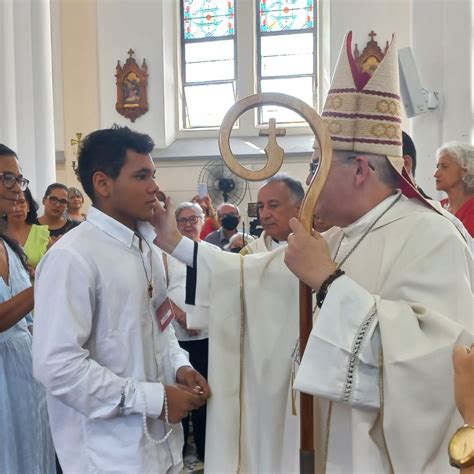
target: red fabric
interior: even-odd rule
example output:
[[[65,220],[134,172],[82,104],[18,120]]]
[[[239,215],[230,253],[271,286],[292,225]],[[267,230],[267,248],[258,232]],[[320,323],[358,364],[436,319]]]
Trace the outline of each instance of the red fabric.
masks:
[[[474,237],[474,197],[472,197],[459,209],[455,215],[463,224],[471,236]]]
[[[399,187],[401,191],[407,198],[412,199],[414,198],[417,199],[427,206],[439,213],[439,211],[426,199],[422,196],[414,184],[410,176],[404,167],[403,167],[401,176],[399,173]]]
[[[209,217],[206,217],[205,221],[202,228],[200,235],[200,239],[203,240],[209,234],[214,231],[213,224],[213,219]]]
[[[358,91],[362,90],[370,79],[372,77],[369,73],[361,71],[360,70],[353,56],[351,42],[352,44],[352,32],[349,32],[347,37],[346,48],[348,58],[353,78],[354,83]]]

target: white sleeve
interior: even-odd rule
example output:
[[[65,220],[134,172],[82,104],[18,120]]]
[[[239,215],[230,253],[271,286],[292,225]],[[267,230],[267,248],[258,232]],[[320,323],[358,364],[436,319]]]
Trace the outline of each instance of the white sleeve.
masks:
[[[33,367],[34,375],[52,396],[90,418],[107,418],[130,413],[142,413],[144,408],[142,393],[146,395],[147,413],[152,416],[160,416],[162,409],[164,388],[162,384],[141,382],[119,376],[89,357],[89,352],[84,346],[92,331],[94,309],[97,303],[94,275],[88,265],[76,252],[53,248],[44,256],[36,275],[35,296],[35,325],[33,341]]]
[[[330,399],[335,401],[348,403],[352,406],[379,409],[379,390],[378,383],[379,375],[380,333],[378,327],[375,298],[363,288],[347,276],[343,275],[334,281],[331,285],[310,335],[293,387],[300,391]]]
[[[194,246],[194,242],[190,239],[186,237],[182,237],[180,241],[175,248],[171,255],[175,258],[183,263],[188,266],[192,267],[193,265]]]

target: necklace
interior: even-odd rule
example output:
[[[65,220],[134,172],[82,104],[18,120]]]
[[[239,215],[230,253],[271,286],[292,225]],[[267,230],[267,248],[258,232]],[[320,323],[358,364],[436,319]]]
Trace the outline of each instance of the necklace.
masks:
[[[369,225],[362,235],[353,246],[346,255],[341,261],[341,262],[336,264],[336,268],[339,269],[346,261],[349,257],[359,245],[362,241],[370,232],[381,218],[400,200],[402,194],[399,194],[387,208]],[[341,239],[336,250],[333,260],[336,263],[335,261],[339,252],[341,246],[345,236],[344,237],[344,233]]]
[[[143,267],[145,275],[148,285],[148,295],[151,300],[153,293],[153,287],[152,283],[153,279],[152,264],[152,250],[146,239],[143,239],[137,231],[135,234],[139,240],[139,252]],[[142,251],[142,241],[144,241],[148,247],[149,251],[150,259],[150,274],[148,277],[148,273]]]

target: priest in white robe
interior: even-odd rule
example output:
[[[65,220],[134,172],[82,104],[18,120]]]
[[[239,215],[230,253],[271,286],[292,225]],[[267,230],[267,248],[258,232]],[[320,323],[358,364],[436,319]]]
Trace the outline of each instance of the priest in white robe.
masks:
[[[334,473],[422,473],[454,472],[448,463],[447,441],[462,421],[455,410],[451,356],[454,344],[471,344],[474,320],[472,253],[456,228],[421,199],[397,166],[401,158],[397,57],[394,42],[373,77],[363,77],[354,66],[349,35],[342,51],[323,114],[330,127],[335,152],[331,170],[316,209],[318,216],[336,226],[324,235],[309,236],[295,219],[285,257],[285,247],[263,254],[243,256],[219,254],[177,236],[169,209],[156,217],[159,228],[159,244],[189,266],[187,303],[196,305],[195,326],[210,324],[209,381],[214,391],[208,407],[206,472],[298,472],[298,409],[292,388],[315,396],[316,471]],[[319,306],[315,312],[315,324],[293,384],[291,367],[297,364],[298,299],[297,280],[283,264],[283,257],[291,271],[317,291]]]

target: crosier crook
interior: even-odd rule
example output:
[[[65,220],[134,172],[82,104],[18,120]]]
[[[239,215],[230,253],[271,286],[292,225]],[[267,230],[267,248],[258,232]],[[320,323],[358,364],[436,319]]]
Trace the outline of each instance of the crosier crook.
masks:
[[[236,175],[249,181],[261,181],[269,178],[277,173],[283,164],[284,150],[277,144],[276,136],[283,131],[276,128],[275,119],[270,119],[269,128],[265,134],[269,136],[268,143],[265,149],[267,161],[263,168],[256,170],[251,170],[238,163],[230,148],[230,136],[234,124],[243,113],[258,106],[267,105],[275,105],[287,108],[299,114],[308,123],[316,138],[321,153],[317,172],[313,178],[300,208],[299,219],[309,234],[312,232],[313,214],[316,203],[322,190],[330,169],[332,158],[331,138],[327,126],[313,108],[296,97],[278,93],[261,93],[249,96],[235,103],[226,114],[220,128],[218,141],[221,155],[228,168]],[[313,396],[301,392],[300,397],[300,473],[314,474]],[[302,357],[312,328],[312,289],[300,281],[300,358]]]

